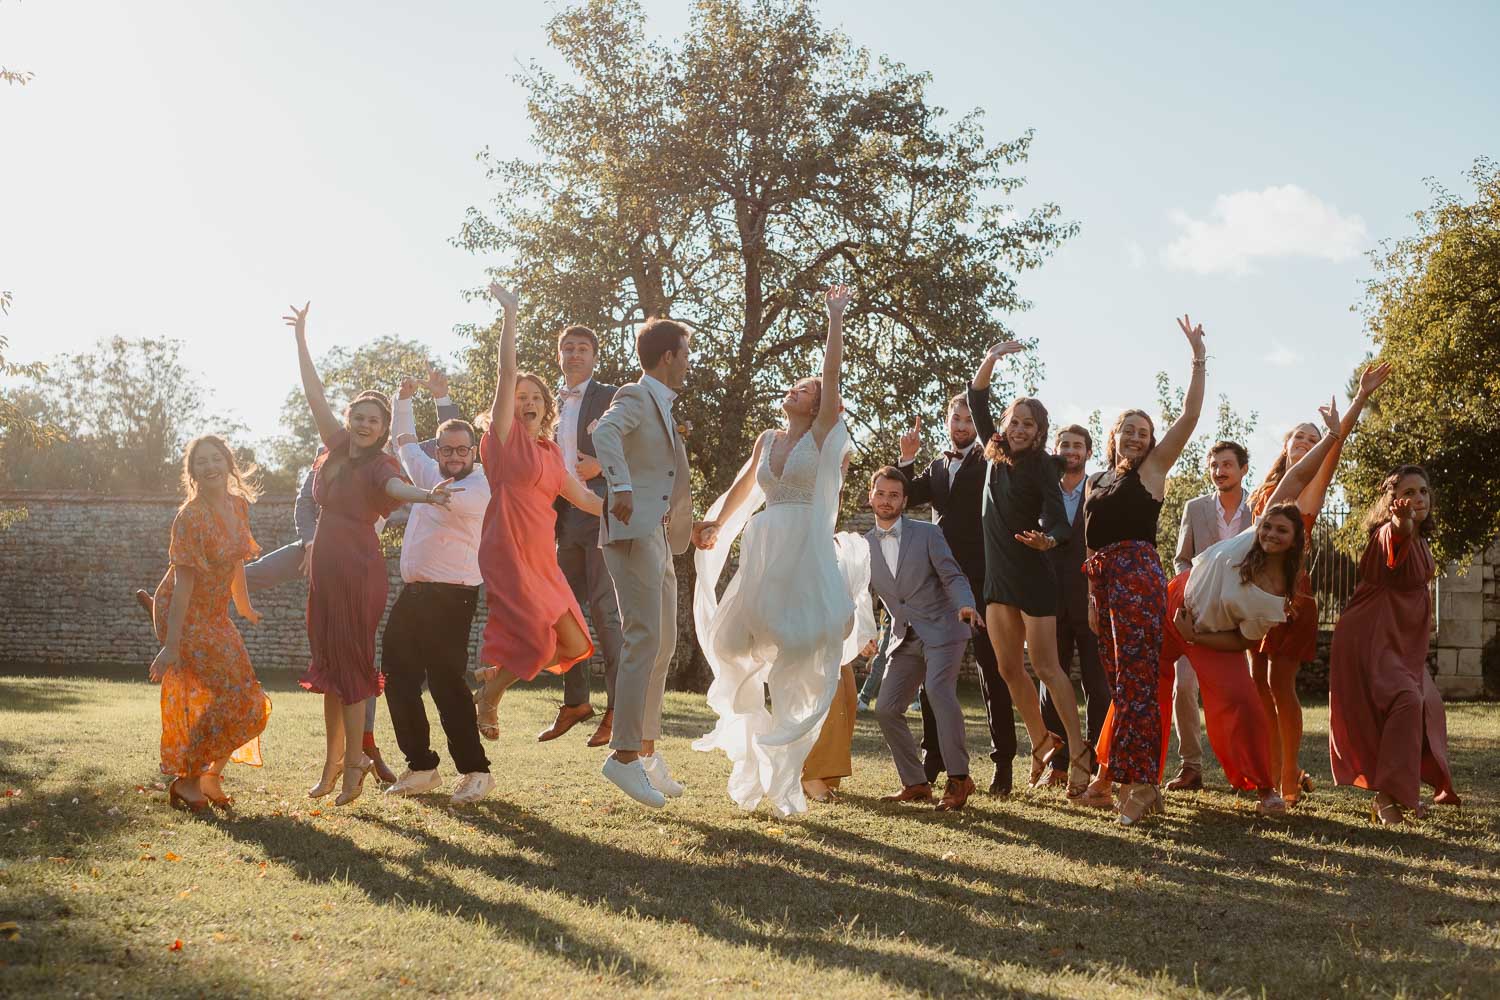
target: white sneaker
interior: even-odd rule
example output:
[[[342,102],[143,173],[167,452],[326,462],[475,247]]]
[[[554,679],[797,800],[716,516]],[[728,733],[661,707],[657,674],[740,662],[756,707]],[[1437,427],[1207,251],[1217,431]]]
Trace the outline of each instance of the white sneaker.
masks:
[[[390,796],[404,796],[425,793],[440,787],[442,782],[437,770],[414,770],[407,768],[395,783],[386,788],[384,794]]]
[[[491,774],[487,772],[472,772],[461,776],[456,788],[451,797],[452,804],[459,805],[476,802],[489,794],[494,786],[494,780]]]
[[[861,698],[857,702],[857,712],[868,712],[871,710],[871,706],[869,702]]]
[[[679,797],[684,792],[684,786],[671,777],[668,767],[663,758],[655,754],[648,756],[639,757],[649,781],[654,788],[669,798]]]
[[[666,802],[664,794],[652,785],[642,763],[643,757],[626,764],[611,755],[606,758],[601,770],[604,776],[637,802],[652,808],[662,808]]]

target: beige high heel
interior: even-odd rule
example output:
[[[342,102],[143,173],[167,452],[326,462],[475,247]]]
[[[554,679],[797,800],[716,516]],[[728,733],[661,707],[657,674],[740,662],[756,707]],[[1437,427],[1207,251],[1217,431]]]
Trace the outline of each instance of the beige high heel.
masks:
[[[1160,792],[1155,785],[1140,783],[1125,786],[1121,789],[1117,820],[1119,825],[1127,827],[1137,825],[1145,818],[1163,812],[1163,802]]]
[[[367,757],[362,757],[359,764],[343,768],[343,789],[335,800],[335,806],[341,806],[346,805],[359,798],[362,793],[363,783],[374,767],[374,763]],[[358,777],[352,789],[349,786],[349,775],[351,771],[356,772]]]
[[[322,776],[317,784],[309,788],[307,794],[309,798],[316,799],[324,797],[332,793],[335,789],[335,783],[343,764],[343,757],[341,756],[335,761],[326,761]]]
[[[476,725],[481,736],[486,740],[495,741],[499,739],[498,709],[500,701],[499,695],[492,701],[486,697],[489,682],[499,675],[502,668],[497,666],[485,666],[474,671],[475,677],[483,683],[481,687],[474,695],[474,702],[476,706]],[[500,695],[505,692],[502,688]]]

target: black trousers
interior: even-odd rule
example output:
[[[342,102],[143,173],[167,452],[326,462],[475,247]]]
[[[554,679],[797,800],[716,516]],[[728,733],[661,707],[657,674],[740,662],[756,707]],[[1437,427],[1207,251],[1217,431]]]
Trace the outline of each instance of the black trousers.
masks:
[[[1069,669],[1076,648],[1080,664],[1080,676],[1086,708],[1086,737],[1090,747],[1097,744],[1111,700],[1111,691],[1098,655],[1097,638],[1088,626],[1086,613],[1081,621],[1062,608],[1057,618],[1056,632],[1059,660],[1066,673]],[[1066,733],[1051,694],[1044,683],[1041,687],[1041,701],[1044,723],[1049,731],[1063,736],[1063,750],[1052,758],[1052,766],[1058,770],[1066,770],[1072,754],[1080,751],[1068,747]]]
[[[1016,755],[1018,745],[1012,701],[1009,690],[999,670],[995,654],[987,632],[979,631],[971,642],[978,668],[982,698],[984,702],[991,745],[989,757],[995,764],[1000,790],[1009,791],[1012,786],[1012,761]],[[946,770],[938,743],[935,718],[927,702],[924,689],[921,699],[923,726],[922,742],[924,770],[930,782]],[[972,590],[982,606],[978,609],[983,615],[983,577],[967,573]]]
[[[466,678],[469,656],[469,634],[477,603],[479,588],[437,583],[405,583],[390,613],[382,639],[382,668],[385,675],[385,697],[399,746],[412,770],[433,770],[441,758],[431,749],[429,725],[421,691],[424,680],[438,711],[451,759],[460,773],[489,772],[489,764],[477,731],[476,710]]]

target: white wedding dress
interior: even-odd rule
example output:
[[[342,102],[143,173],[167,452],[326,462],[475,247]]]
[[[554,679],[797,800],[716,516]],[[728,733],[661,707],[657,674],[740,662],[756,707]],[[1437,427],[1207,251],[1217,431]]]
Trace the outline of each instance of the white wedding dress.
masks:
[[[696,552],[695,623],[699,642],[715,675],[706,700],[720,717],[715,729],[692,744],[699,751],[723,750],[733,764],[728,794],[744,810],[754,809],[763,798],[781,815],[796,815],[809,809],[800,782],[803,764],[821,729],[839,685],[840,670],[875,633],[869,589],[869,547],[863,537],[850,533],[835,535],[844,456],[851,446],[847,429],[841,420],[829,433],[820,450],[809,431],[794,445],[778,478],[769,466],[773,432],[767,432],[752,494],[731,519],[721,525],[715,548]],[[720,600],[716,595],[718,580],[741,531],[738,568]],[[721,496],[707,515],[716,520],[726,499]]]

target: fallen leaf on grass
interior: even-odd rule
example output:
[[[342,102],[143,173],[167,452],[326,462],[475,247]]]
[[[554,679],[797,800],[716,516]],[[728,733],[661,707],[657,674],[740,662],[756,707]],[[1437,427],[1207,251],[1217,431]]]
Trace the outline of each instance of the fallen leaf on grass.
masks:
[[[22,793],[20,789],[6,788],[4,794],[7,798],[20,796]]]
[[[71,859],[63,856],[52,856],[48,858],[49,862],[64,864],[71,863]]]
[[[170,862],[176,862],[181,860],[181,857],[173,852],[168,851],[163,856],[163,860]]]
[[[14,921],[8,921],[4,922],[0,922],[0,940],[17,940],[20,936],[20,928],[18,923]]]
[[[141,854],[139,860],[144,861],[155,861],[156,859],[155,855],[145,854]]]
[[[91,867],[89,873],[91,877],[98,878],[102,875],[100,868],[96,867]]]
[[[175,939],[169,947],[170,951],[178,952],[183,950],[184,945],[181,939]]]
[[[765,829],[764,833],[769,836],[784,836],[786,831],[779,827],[769,827]]]
[[[956,859],[957,855],[955,851],[947,851],[942,854],[940,860],[943,861],[950,861]]]

